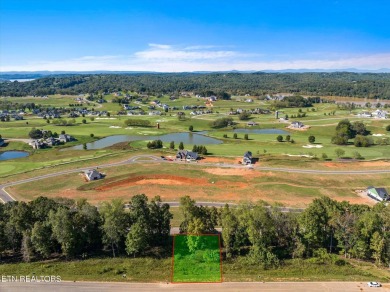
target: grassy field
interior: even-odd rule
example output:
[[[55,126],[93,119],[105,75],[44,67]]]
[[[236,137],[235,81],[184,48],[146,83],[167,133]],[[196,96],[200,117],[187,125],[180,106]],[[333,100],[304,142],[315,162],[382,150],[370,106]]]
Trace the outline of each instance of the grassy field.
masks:
[[[247,121],[240,121],[237,116],[233,116],[238,128],[251,130],[262,129],[280,129],[286,131],[282,136],[290,135],[296,143],[276,142],[276,134],[260,134],[250,133],[248,141],[244,139],[244,133],[238,133],[238,139],[233,138],[234,129],[230,128],[217,130],[210,128],[209,122],[219,117],[227,117],[231,108],[271,108],[272,102],[256,100],[252,103],[243,103],[243,97],[233,97],[233,101],[215,101],[213,108],[214,113],[198,116],[191,116],[190,111],[186,110],[186,120],[179,121],[175,112],[169,112],[162,116],[137,116],[136,118],[150,120],[153,126],[160,122],[161,128],[151,127],[145,128],[124,126],[124,122],[128,117],[114,115],[121,107],[111,101],[114,95],[107,95],[108,102],[98,106],[100,110],[111,110],[111,117],[96,117],[93,121],[86,116],[87,124],[82,123],[82,117],[76,119],[76,125],[67,127],[57,126],[42,119],[27,114],[24,121],[2,122],[0,134],[7,138],[27,138],[32,127],[59,132],[64,130],[79,141],[66,144],[69,146],[88,142],[111,135],[138,135],[145,140],[131,142],[132,151],[113,148],[80,151],[55,149],[33,150],[21,142],[11,142],[0,150],[23,150],[31,152],[29,157],[1,162],[0,173],[0,183],[77,167],[94,166],[111,161],[120,161],[139,153],[148,153],[158,155],[174,155],[175,151],[170,151],[165,148],[160,151],[149,150],[146,146],[149,135],[162,135],[167,133],[188,132],[188,128],[192,125],[195,131],[207,131],[206,135],[222,140],[222,144],[205,145],[211,156],[204,161],[216,162],[216,157],[231,158],[230,163],[237,164],[245,151],[250,151],[260,159],[258,165],[263,166],[338,170],[339,169],[385,169],[390,167],[389,162],[338,162],[335,152],[337,148],[345,149],[345,157],[352,158],[357,151],[365,160],[390,159],[390,147],[386,145],[358,148],[352,145],[344,146],[337,146],[330,143],[336,125],[342,118],[348,118],[352,121],[363,120],[372,134],[381,134],[390,137],[390,133],[384,130],[389,120],[358,119],[354,115],[362,110],[340,111],[335,104],[317,104],[311,109],[301,109],[308,117],[298,119],[311,128],[305,131],[298,131],[285,128],[287,124],[279,122],[272,114],[252,115],[251,120],[260,124],[255,127],[247,127]],[[202,170],[183,168],[183,175],[190,178],[204,178],[200,185],[189,184],[188,193],[198,199],[211,200],[227,200],[231,201],[264,199],[279,200],[288,205],[303,205],[313,198],[322,195],[362,202],[362,198],[355,195],[354,190],[373,185],[388,186],[384,175],[345,177],[289,174],[283,173],[263,173],[254,177],[250,171],[232,175],[218,175]],[[106,199],[112,198],[114,192],[118,191],[118,196],[125,199],[136,193],[144,192],[149,195],[158,194],[168,199],[178,199],[171,195],[183,192],[183,184],[178,180],[171,186],[161,183],[162,177],[155,181],[137,182],[129,185],[107,190],[103,193],[95,190],[81,191],[77,189],[83,182],[77,174],[62,176],[60,185],[52,180],[44,181],[44,185],[31,191],[28,186],[20,185],[11,190],[17,198],[28,200],[42,194],[53,196],[59,189],[59,194],[71,197],[84,196],[96,202]],[[176,167],[138,165],[106,169],[108,179],[122,176],[149,175],[159,173],[174,176],[177,172]],[[65,96],[55,95],[45,99],[28,97],[15,99],[25,102],[34,102],[46,105],[66,106],[70,103],[74,103],[75,96]],[[171,106],[196,105],[204,105],[203,99],[183,97],[171,102],[167,95],[159,99]],[[295,108],[280,109],[280,116],[298,114],[299,109]],[[316,140],[314,145],[322,148],[307,148],[309,135],[314,135]],[[218,184],[229,183],[223,194]],[[186,143],[185,148],[191,150],[194,145]],[[329,161],[322,161],[323,154],[327,154]],[[140,105],[146,110],[150,103],[145,103]],[[177,148],[180,141],[174,141]],[[314,159],[297,156],[310,156]],[[150,97],[151,102],[156,97]]]
[[[141,258],[117,257],[119,258],[108,258],[66,261],[51,260],[51,261],[27,263],[9,264],[0,264],[0,274],[5,275],[59,275],[62,280],[75,281],[117,281],[140,282],[170,282],[171,274],[171,257],[159,259],[147,257]],[[307,260],[287,260],[280,268],[265,270],[258,266],[253,266],[245,264],[240,257],[239,259],[223,261],[223,281],[227,282],[234,281],[374,281],[390,282],[390,273],[388,269],[381,269],[376,267],[370,263],[360,262],[353,260],[347,260],[347,264],[343,266],[339,266],[331,264],[314,264]],[[122,277],[125,273],[126,277]]]
[[[172,282],[180,283],[191,282],[197,283],[202,282],[222,282],[221,260],[222,261],[220,252],[219,239],[219,235],[176,235],[174,238],[174,246]]]
[[[91,202],[97,204],[102,201],[118,198],[128,201],[134,195],[143,193],[150,197],[158,195],[165,201],[176,201],[180,196],[188,195],[199,201],[220,201],[237,202],[243,200],[255,201],[262,200],[272,203],[278,202],[288,206],[302,207],[308,204],[315,198],[325,195],[337,200],[346,200],[352,203],[373,204],[373,200],[358,195],[355,191],[364,189],[370,185],[375,185],[389,188],[388,175],[384,174],[356,175],[325,175],[288,173],[252,170],[244,168],[230,168],[206,167],[201,164],[171,164],[167,163],[147,164],[138,163],[130,165],[99,169],[107,175],[105,179],[88,183],[77,173],[62,175],[60,180],[51,178],[42,180],[31,189],[30,184],[23,184],[14,186],[7,189],[12,195],[21,200],[31,200],[41,195],[51,197],[61,196],[71,198],[86,198]]]

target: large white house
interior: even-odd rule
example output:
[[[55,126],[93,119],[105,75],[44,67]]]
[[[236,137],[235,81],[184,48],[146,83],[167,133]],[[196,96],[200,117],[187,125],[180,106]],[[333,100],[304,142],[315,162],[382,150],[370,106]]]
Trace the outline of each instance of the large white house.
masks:
[[[389,114],[388,112],[383,110],[378,109],[376,110],[373,112],[372,111],[372,116],[376,118],[382,119],[386,119],[387,115]]]

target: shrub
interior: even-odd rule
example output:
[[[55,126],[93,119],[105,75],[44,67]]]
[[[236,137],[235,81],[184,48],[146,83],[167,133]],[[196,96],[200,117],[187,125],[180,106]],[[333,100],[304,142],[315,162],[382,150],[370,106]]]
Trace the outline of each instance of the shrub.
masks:
[[[149,127],[151,124],[152,123],[148,120],[138,119],[128,119],[124,122],[126,126],[134,126]]]
[[[291,138],[290,134],[289,136],[288,134],[285,139],[286,139],[287,142],[290,142]]]
[[[180,142],[179,145],[179,150],[184,150],[184,146],[183,142]]]
[[[210,126],[213,128],[220,128],[227,127],[227,126],[232,124],[233,123],[233,119],[231,118],[221,118],[216,120],[212,122],[211,122]]]
[[[163,146],[163,142],[160,140],[154,140],[147,143],[147,148],[151,149],[155,149],[162,148]]]
[[[193,127],[191,124],[189,127],[189,131],[192,132],[194,128]]]
[[[315,136],[312,135],[308,137],[309,144],[310,143],[314,143],[315,141]]]
[[[338,148],[336,150],[335,148],[335,153],[339,159],[341,157],[345,154],[345,151],[342,149]]]
[[[327,160],[328,158],[328,157],[326,153],[322,153],[322,158],[323,160]]]
[[[372,145],[373,143],[371,138],[361,135],[357,135],[354,140],[354,145],[357,147],[368,147]]]
[[[353,153],[353,158],[358,159],[363,159],[363,158],[359,152],[355,151]]]
[[[172,142],[171,140],[169,148],[172,149],[176,148],[175,147],[175,144],[173,140]]]
[[[238,117],[240,121],[241,120],[248,120],[250,118],[251,114],[247,112],[243,112],[241,113],[240,113]]]
[[[234,133],[233,136],[234,139],[237,139],[238,138],[237,133]]]
[[[93,132],[92,134],[91,132],[90,137],[92,137],[93,139],[94,135]]]
[[[282,142],[283,140],[283,136],[282,135],[278,135],[280,136],[276,136],[278,137],[276,138],[278,142]]]
[[[244,137],[245,140],[249,140],[249,138],[248,134],[245,134]]]
[[[86,119],[82,119],[82,123],[85,124],[87,123]]]
[[[390,131],[390,125],[387,125],[386,127],[386,131]]]
[[[33,128],[29,133],[29,137],[33,139],[39,139],[43,137],[43,134],[41,130]]]

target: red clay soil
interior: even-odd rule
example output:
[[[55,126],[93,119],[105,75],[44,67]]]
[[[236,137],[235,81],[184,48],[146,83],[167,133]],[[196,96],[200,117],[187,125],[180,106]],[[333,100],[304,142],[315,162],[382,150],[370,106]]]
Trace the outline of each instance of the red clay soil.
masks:
[[[343,163],[339,162],[327,162],[323,163],[323,165],[330,168],[351,169],[364,169],[371,168],[386,169],[390,168],[390,162],[388,161],[362,161],[360,162],[347,162]]]
[[[151,184],[158,185],[208,185],[209,183],[207,179],[191,178],[179,176],[160,174],[156,174],[154,175],[145,175],[132,177],[122,180],[106,184],[102,186],[96,187],[95,190],[102,191],[110,190],[110,189],[119,187],[135,185]]]

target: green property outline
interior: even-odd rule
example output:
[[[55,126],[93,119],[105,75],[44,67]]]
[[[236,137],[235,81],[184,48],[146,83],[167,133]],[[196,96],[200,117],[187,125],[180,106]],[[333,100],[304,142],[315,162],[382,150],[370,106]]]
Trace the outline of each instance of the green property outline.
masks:
[[[178,234],[173,237],[172,267],[171,282],[174,283],[217,283],[222,282],[222,262],[220,244],[220,234],[203,234],[199,235],[185,234]]]

